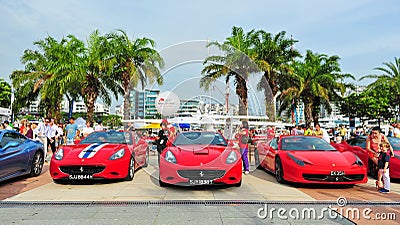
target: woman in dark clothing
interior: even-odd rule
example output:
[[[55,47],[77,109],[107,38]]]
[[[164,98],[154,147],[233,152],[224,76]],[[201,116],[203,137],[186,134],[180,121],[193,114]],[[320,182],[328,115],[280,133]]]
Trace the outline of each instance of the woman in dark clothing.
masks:
[[[33,131],[31,127],[31,124],[29,123],[27,124],[26,133],[26,137],[30,138],[31,140],[33,137]]]

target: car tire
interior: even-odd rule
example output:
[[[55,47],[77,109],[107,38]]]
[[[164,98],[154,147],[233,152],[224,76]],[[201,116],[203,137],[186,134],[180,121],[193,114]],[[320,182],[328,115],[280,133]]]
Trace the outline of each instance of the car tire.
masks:
[[[259,155],[258,150],[256,147],[254,150],[254,155],[256,169],[257,168],[261,167],[260,166],[260,159]]]
[[[135,171],[135,163],[134,156],[131,156],[128,168],[128,173],[124,180],[127,181],[129,181],[133,180]]]
[[[31,168],[30,172],[30,176],[35,177],[40,175],[42,171],[44,162],[44,156],[42,152],[37,150],[32,160]]]
[[[282,165],[281,160],[280,158],[276,158],[275,163],[275,176],[278,183],[285,183],[284,176],[283,166]]]
[[[160,178],[159,176],[159,180],[158,178],[160,187],[166,187],[171,186],[167,183],[163,182]]]
[[[149,163],[149,148],[146,149],[145,164],[144,162],[143,167],[148,167]]]
[[[232,186],[236,187],[240,187],[242,183],[242,179],[237,183],[233,184]]]

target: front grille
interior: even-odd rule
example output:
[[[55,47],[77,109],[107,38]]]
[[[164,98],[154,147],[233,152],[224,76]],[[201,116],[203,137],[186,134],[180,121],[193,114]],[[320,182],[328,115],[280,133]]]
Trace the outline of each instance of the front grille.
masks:
[[[60,170],[64,173],[72,175],[79,174],[87,175],[91,175],[102,172],[105,168],[105,166],[62,166],[61,165]]]
[[[202,179],[206,180],[210,180],[217,179],[223,177],[226,171],[224,170],[178,170],[178,173],[181,177],[189,179],[193,179],[202,180]]]
[[[320,174],[303,174],[303,178],[307,180],[313,181],[330,182],[345,182],[360,181],[364,179],[364,175],[362,174],[347,175],[339,176],[335,176]]]

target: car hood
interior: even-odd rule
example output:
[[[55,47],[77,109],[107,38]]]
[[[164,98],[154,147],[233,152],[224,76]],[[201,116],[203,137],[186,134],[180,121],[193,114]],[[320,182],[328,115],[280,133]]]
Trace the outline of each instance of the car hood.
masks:
[[[290,151],[287,153],[292,155],[298,159],[304,161],[305,163],[317,166],[348,166],[353,164],[356,160],[356,159],[355,155],[349,152],[346,152],[342,153],[338,151],[322,151],[313,150],[309,151]]]
[[[191,166],[202,165],[218,160],[225,162],[227,155],[234,149],[229,147],[224,146],[210,145],[186,145],[182,146],[175,146],[168,148],[174,154],[177,159],[178,164],[187,166]],[[238,158],[240,157],[238,154]]]
[[[64,159],[75,159],[90,160],[88,159],[97,160],[108,159],[113,153],[123,148],[124,148],[125,145],[119,144],[97,143],[93,144],[81,144],[72,146],[68,149],[64,148]]]

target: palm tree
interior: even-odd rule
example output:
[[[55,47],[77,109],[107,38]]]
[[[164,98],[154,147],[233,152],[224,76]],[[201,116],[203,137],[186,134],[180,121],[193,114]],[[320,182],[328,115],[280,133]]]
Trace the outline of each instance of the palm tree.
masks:
[[[303,103],[305,108],[305,113],[306,125],[309,126],[313,120],[314,121],[314,125],[318,123],[319,112],[321,105],[330,113],[332,110],[330,103],[334,101],[339,100],[344,93],[347,87],[351,86],[344,83],[344,79],[349,78],[355,79],[351,74],[340,74],[341,70],[338,61],[340,58],[336,55],[328,57],[327,55],[323,54],[314,53],[308,50],[305,57],[304,62],[296,61],[293,66],[293,73],[292,77],[288,82],[284,84],[284,89],[279,97],[282,100],[281,111],[291,108],[293,104]]]
[[[46,116],[58,115],[60,111],[60,105],[63,95],[57,87],[57,83],[51,79],[55,76],[57,69],[55,62],[59,61],[62,54],[59,53],[64,41],[58,42],[53,37],[48,36],[46,39],[34,42],[34,45],[38,47],[38,50],[32,50],[28,49],[24,51],[21,61],[25,66],[25,70],[21,71],[22,70],[15,71],[10,75],[13,85],[16,89],[17,93],[16,98],[17,101],[23,101],[17,104],[29,103],[34,100],[40,95],[40,104],[46,111]]]
[[[392,93],[395,97],[397,104],[397,110],[396,122],[398,121],[398,117],[400,114],[400,58],[395,58],[394,63],[392,62],[386,62],[382,63],[387,67],[377,67],[373,69],[380,71],[380,74],[371,75],[367,75],[360,78],[360,80],[361,80],[368,78],[372,78],[377,80],[368,86],[368,88],[379,88],[388,84],[390,86]]]
[[[245,33],[241,27],[233,27],[231,37],[226,38],[225,42],[221,44],[217,42],[212,42],[206,47],[216,46],[226,54],[220,55],[210,56],[206,58],[203,64],[207,64],[202,71],[203,76],[200,81],[200,86],[206,90],[208,90],[213,82],[222,77],[225,77],[225,82],[228,83],[232,78],[236,89],[236,93],[239,98],[239,115],[247,115],[248,103],[247,104],[248,94],[247,82],[250,74],[255,73],[267,68],[268,64],[264,61],[260,60],[256,60],[254,49],[253,39],[255,34],[255,30]]]
[[[285,31],[281,31],[274,36],[270,33],[261,30],[256,32],[254,40],[256,56],[258,60],[268,62],[267,70],[264,70],[263,76],[257,86],[257,90],[264,90],[264,95],[266,103],[266,112],[270,121],[275,121],[275,109],[274,98],[280,90],[285,82],[290,78],[291,69],[290,65],[296,58],[301,56],[299,52],[293,48],[293,45],[299,41],[291,39],[285,37],[286,33]]]
[[[107,35],[110,38],[113,51],[113,57],[115,57],[114,74],[116,80],[121,83],[124,95],[124,115],[123,119],[126,120],[130,119],[130,110],[131,104],[130,99],[130,95],[132,88],[136,88],[140,82],[143,89],[147,83],[152,84],[155,82],[160,85],[164,82],[159,69],[164,66],[164,62],[159,53],[154,48],[156,43],[152,40],[147,38],[141,38],[130,40],[125,31],[119,29],[118,32]]]
[[[1,107],[2,107],[8,108],[10,106],[11,102],[11,88],[10,84],[5,81],[3,80],[5,79],[0,78],[0,103]]]
[[[94,107],[98,97],[107,105],[111,105],[111,98],[109,92],[110,90],[118,100],[118,93],[123,93],[121,87],[116,83],[112,74],[116,62],[113,56],[113,52],[111,42],[106,36],[101,36],[98,30],[92,32],[89,37],[86,49],[78,63],[73,74],[72,78],[74,82],[81,82],[81,94],[84,100],[87,110],[88,116],[87,121],[93,122]]]

